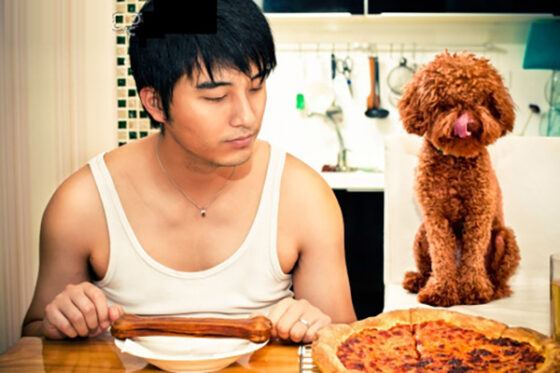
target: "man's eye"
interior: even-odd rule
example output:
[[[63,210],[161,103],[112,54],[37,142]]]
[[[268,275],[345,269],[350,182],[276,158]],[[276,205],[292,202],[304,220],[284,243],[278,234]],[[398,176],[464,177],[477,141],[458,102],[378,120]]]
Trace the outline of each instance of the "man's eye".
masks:
[[[264,86],[260,85],[259,86],[251,88],[250,91],[255,92],[260,91],[263,87]]]
[[[218,97],[204,97],[205,100],[214,102],[218,102],[222,100],[227,96],[225,95]]]

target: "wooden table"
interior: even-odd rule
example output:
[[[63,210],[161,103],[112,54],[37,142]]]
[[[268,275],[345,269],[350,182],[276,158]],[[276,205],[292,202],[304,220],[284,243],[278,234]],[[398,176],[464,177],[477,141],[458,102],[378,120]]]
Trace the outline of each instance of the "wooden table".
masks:
[[[5,373],[66,372],[162,372],[161,370],[134,356],[121,352],[115,345],[110,335],[106,335],[93,339],[53,341],[35,337],[25,337],[21,339],[5,353],[0,356],[0,372]],[[299,372],[298,346],[272,343],[252,354],[248,362],[236,362],[220,372],[235,373],[246,372],[279,373]]]

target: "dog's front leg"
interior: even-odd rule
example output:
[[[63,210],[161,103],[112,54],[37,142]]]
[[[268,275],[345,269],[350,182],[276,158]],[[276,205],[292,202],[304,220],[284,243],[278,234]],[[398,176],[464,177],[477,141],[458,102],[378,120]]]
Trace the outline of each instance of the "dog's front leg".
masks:
[[[423,303],[439,306],[449,306],[457,304],[460,302],[457,283],[457,267],[455,261],[455,254],[456,242],[454,234],[448,220],[440,216],[426,216],[424,224],[429,245],[429,249],[432,265],[432,273],[426,284],[418,294],[418,300]]]
[[[485,265],[485,258],[491,237],[491,228],[492,216],[486,213],[468,215],[463,226],[462,249],[459,271],[459,291],[462,302],[466,304],[479,304],[488,302],[492,300],[494,295],[494,288],[488,276]]]

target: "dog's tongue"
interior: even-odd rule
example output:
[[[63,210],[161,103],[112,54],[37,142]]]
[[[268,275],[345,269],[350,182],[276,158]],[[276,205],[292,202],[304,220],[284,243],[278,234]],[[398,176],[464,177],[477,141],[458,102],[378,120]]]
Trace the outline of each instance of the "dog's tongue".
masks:
[[[458,137],[463,138],[470,137],[471,133],[468,129],[468,125],[472,120],[472,118],[469,113],[463,113],[455,122],[453,130],[453,134]]]

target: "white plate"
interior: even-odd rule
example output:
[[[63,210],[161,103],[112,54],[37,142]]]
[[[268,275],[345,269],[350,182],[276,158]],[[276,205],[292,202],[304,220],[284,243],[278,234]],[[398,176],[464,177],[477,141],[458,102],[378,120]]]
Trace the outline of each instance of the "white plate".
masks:
[[[256,344],[245,339],[231,338],[205,338],[161,336],[152,336],[148,337],[138,337],[131,339],[115,339],[116,346],[122,351],[141,358],[162,369],[173,372],[212,372],[226,367],[245,355],[249,354],[265,346],[267,342]]]

